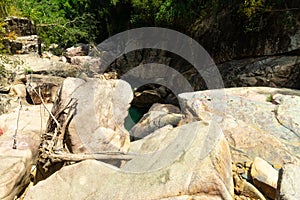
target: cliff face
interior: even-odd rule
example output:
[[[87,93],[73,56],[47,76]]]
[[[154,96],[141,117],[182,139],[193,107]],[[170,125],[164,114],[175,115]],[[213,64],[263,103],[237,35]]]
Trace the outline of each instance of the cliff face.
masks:
[[[191,26],[191,36],[195,39],[207,50],[217,63],[225,62],[234,59],[239,59],[247,57],[269,56],[271,55],[284,54],[299,50],[300,46],[300,16],[299,3],[293,0],[289,0],[283,9],[270,9],[251,17],[243,16],[239,7],[228,8],[213,16],[206,17],[204,20],[198,21]]]
[[[270,87],[283,87],[300,89],[300,70],[299,66],[300,60],[300,12],[299,3],[294,0],[287,0],[284,5],[279,5],[268,8],[261,6],[251,15],[247,15],[243,9],[243,5],[239,4],[225,7],[222,11],[209,14],[205,17],[191,24],[185,24],[185,29],[178,30],[190,36],[206,49],[218,67],[224,83],[225,87],[267,86]],[[111,66],[109,70],[117,71],[120,76],[140,64],[152,62],[161,63],[170,66],[183,75],[191,84],[195,90],[202,90],[207,89],[200,75],[194,67],[181,57],[168,52],[159,52],[156,50],[139,50],[120,57]]]

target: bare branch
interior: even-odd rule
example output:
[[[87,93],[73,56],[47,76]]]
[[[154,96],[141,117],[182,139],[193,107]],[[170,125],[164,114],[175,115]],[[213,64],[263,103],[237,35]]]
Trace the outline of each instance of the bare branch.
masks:
[[[46,110],[55,122],[58,128],[59,126],[60,128],[60,125],[56,118],[54,117],[51,111],[49,111],[49,110],[46,106],[42,97],[40,93],[38,93],[34,88],[33,90],[39,97],[42,103],[42,104]]]
[[[130,160],[134,158],[134,155],[127,155],[117,152],[115,154],[109,153],[111,154],[53,154],[49,155],[50,159],[57,159],[63,161],[80,161],[89,159],[102,160]]]

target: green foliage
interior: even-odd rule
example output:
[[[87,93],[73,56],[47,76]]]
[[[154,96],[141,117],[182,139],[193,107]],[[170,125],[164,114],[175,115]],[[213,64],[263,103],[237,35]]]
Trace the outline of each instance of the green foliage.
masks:
[[[257,32],[261,30],[264,26],[264,20],[262,17],[262,16],[264,12],[267,8],[265,2],[265,0],[244,0],[239,9],[239,12],[241,16],[245,18],[244,29],[245,32],[251,32],[255,31]]]
[[[15,6],[14,5],[14,0],[0,0],[0,19],[2,19],[8,16],[13,15],[19,15],[18,8],[17,10]]]
[[[0,21],[0,51],[3,51],[4,46],[2,42],[2,41],[4,38],[6,32],[5,31],[4,27],[5,23],[2,21]]]
[[[11,69],[21,70],[20,69],[23,64],[25,64],[21,60],[17,58],[13,58],[13,59],[4,54],[0,54],[0,79],[6,78],[9,79],[14,79],[12,78],[16,75],[11,70],[7,70],[5,66],[8,65],[9,65]]]
[[[154,0],[132,0],[134,11],[132,15],[131,23],[135,26],[141,26],[146,23],[152,26],[160,26],[173,28],[178,29],[184,33],[187,28],[187,24],[190,25],[206,16],[210,14],[215,14],[221,11],[225,7],[233,3],[231,0],[214,0],[210,1],[202,0]]]
[[[281,19],[276,23],[279,23],[286,27],[291,28],[292,28],[293,24],[294,16],[288,11],[289,9],[287,5],[288,1],[282,0],[266,1],[268,0],[244,0],[239,9],[239,13],[242,18],[243,16],[245,20],[243,24],[245,33],[246,32],[259,32],[266,28],[268,18],[275,12],[276,12],[282,16]]]
[[[274,101],[273,96],[272,94],[268,95],[266,98],[266,102],[273,102]]]
[[[29,68],[25,68],[25,74],[32,74],[33,72],[33,70]]]
[[[64,1],[58,0],[17,0],[17,4],[24,16],[29,18],[36,23],[38,33],[42,39],[45,44],[48,45],[51,43],[57,43],[63,47],[69,46],[79,42],[88,42],[93,41],[97,37],[98,31],[98,20],[96,20],[96,16],[99,16],[99,10],[91,9],[93,5],[93,2],[88,0],[68,0]]]
[[[183,21],[190,18],[191,14],[193,16],[192,7],[195,0],[184,1],[182,0],[152,0],[154,1],[148,0],[132,0],[132,4],[134,9],[134,11],[131,16],[131,23],[135,26],[141,26],[146,23],[153,26],[165,26],[163,27],[177,26]]]
[[[61,47],[67,47],[80,42],[87,43],[98,43],[105,39],[109,36],[133,27],[158,26],[176,29],[182,32],[186,32],[195,22],[200,21],[207,16],[215,16],[224,9],[237,11],[236,17],[240,17],[244,21],[243,25],[246,32],[253,31],[260,31],[265,25],[265,13],[270,11],[273,7],[280,6],[284,6],[285,0],[276,0],[272,1],[262,0],[212,0],[208,1],[204,0],[63,0],[0,0],[0,17],[6,15],[17,7],[21,12],[23,16],[28,17],[36,23],[38,33],[45,44],[56,43]],[[293,24],[290,19],[288,24]]]
[[[241,11],[249,18],[251,18],[256,13],[261,10],[265,8],[264,7],[265,0],[245,0],[242,7],[241,6]]]
[[[0,0],[0,53],[5,53],[3,42],[3,39],[7,38],[8,39],[13,39],[15,38],[15,34],[13,32],[9,34],[6,33],[4,26],[5,26],[5,22],[3,21],[5,17],[12,15],[18,16],[19,14],[18,10],[17,9],[14,5],[14,1],[12,0]],[[1,72],[3,70],[2,68]]]

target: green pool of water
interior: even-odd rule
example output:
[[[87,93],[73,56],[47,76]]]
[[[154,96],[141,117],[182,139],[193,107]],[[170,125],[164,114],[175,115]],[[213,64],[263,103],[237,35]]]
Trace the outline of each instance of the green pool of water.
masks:
[[[124,125],[126,129],[127,130],[129,131],[143,116],[144,114],[148,112],[148,109],[146,108],[140,108],[133,106],[132,105],[129,109],[129,113],[127,117],[125,119],[125,125]]]

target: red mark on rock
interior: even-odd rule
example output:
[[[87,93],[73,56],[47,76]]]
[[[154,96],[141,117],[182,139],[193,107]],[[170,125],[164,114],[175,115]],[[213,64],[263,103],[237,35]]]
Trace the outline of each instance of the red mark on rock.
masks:
[[[3,135],[4,131],[0,128],[0,136]]]

